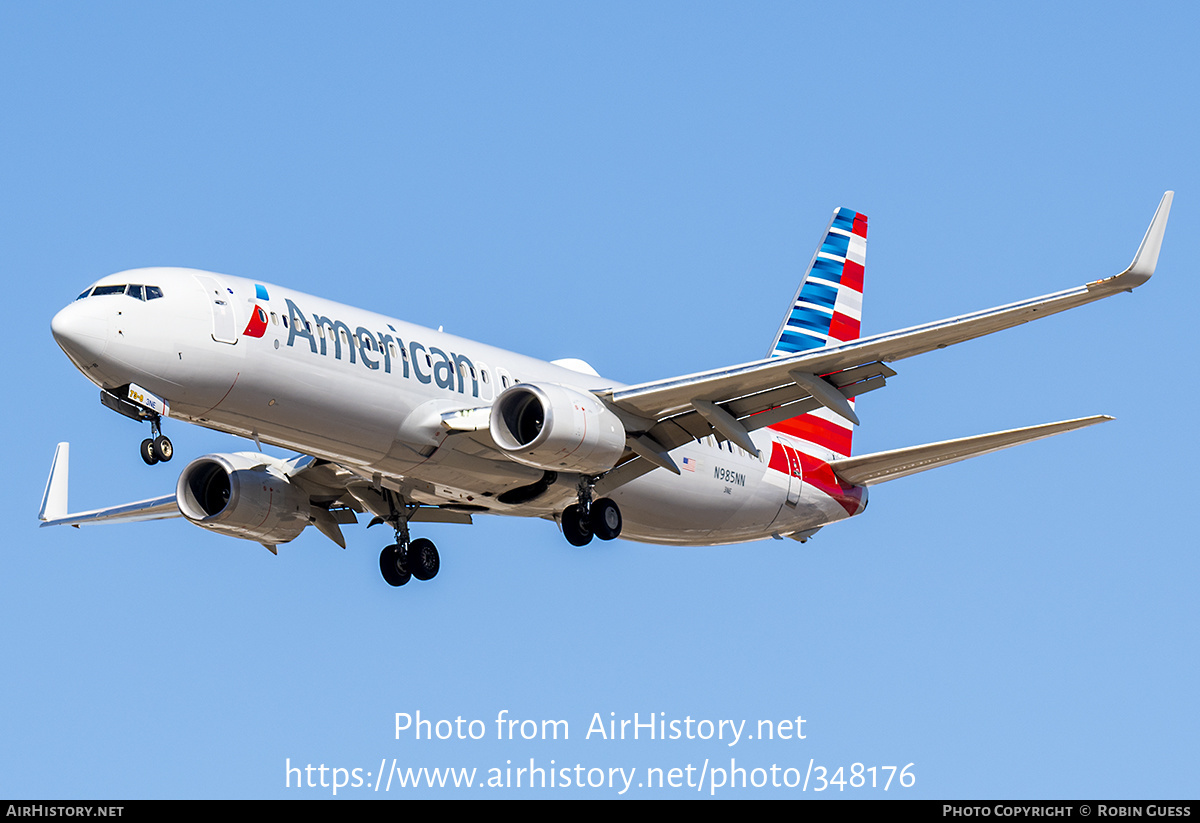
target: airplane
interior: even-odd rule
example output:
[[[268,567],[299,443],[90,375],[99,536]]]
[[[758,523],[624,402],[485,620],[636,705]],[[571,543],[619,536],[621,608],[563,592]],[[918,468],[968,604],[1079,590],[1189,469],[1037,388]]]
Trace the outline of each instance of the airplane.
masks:
[[[601,376],[582,359],[546,362],[264,282],[185,268],[141,268],[102,277],[54,316],[51,333],[72,363],[100,388],[103,405],[152,428],[139,450],[148,465],[171,460],[174,448],[161,429],[165,420],[176,419],[250,439],[258,450],[203,455],[185,466],[171,494],[122,506],[68,513],[69,443],[57,445],[38,516],[42,526],[127,522],[181,516],[204,529],[260,543],[274,553],[311,525],[344,549],[342,528],[364,514],[392,528],[395,540],[380,551],[380,573],[391,587],[436,576],[441,555],[430,539],[410,537],[410,523],[469,523],[479,513],[554,520],[572,546],[620,537],[648,543],[700,546],[789,537],[804,543],[822,527],[863,512],[869,486],[1112,419],[1094,416],[862,455],[852,454],[856,397],[883,387],[895,373],[889,364],[1140,287],[1154,274],[1173,198],[1170,190],[1163,197],[1129,267],[1119,274],[1048,295],[883,334],[859,337],[868,218],[847,208],[836,208],[764,359],[630,386]],[[299,454],[287,460],[262,453],[264,442]]]

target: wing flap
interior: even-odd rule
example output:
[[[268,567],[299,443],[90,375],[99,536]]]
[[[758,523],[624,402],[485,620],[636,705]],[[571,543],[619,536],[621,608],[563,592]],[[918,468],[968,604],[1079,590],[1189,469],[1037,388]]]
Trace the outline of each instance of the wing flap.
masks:
[[[1077,429],[1112,420],[1109,416],[1099,415],[1088,417],[980,435],[841,459],[829,463],[830,468],[844,481],[858,485],[869,486],[910,475]]]
[[[822,404],[806,391],[797,389],[793,383],[792,391],[786,392],[776,389],[728,402],[723,407],[748,431],[754,431],[809,412],[821,408]],[[668,450],[712,434],[722,441],[728,439],[718,431],[689,403],[689,411],[670,418],[652,427],[648,433]],[[896,372],[881,364],[880,369],[867,379],[839,387],[839,391],[848,398],[861,395],[885,386],[885,375],[893,376]]]

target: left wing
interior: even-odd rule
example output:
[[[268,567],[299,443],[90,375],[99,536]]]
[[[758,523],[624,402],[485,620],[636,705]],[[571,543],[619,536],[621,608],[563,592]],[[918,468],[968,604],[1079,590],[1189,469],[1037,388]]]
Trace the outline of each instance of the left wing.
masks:
[[[882,386],[886,378],[895,374],[885,363],[945,347],[1061,312],[1137,287],[1151,278],[1155,269],[1173,197],[1170,190],[1163,197],[1130,266],[1120,274],[1071,289],[957,317],[790,355],[597,393],[620,415],[630,435],[630,448],[653,463],[677,471],[665,452],[685,442],[714,433],[739,444],[749,442],[748,432],[803,414],[823,406],[853,421],[846,399]]]
[[[333,463],[302,455],[286,460],[257,453],[210,454],[190,463],[181,475],[177,489],[189,488],[188,474],[199,464],[212,464],[205,470],[226,472],[226,477],[245,471],[248,479],[232,486],[227,478],[224,496],[179,502],[178,492],[142,501],[77,513],[68,513],[69,444],[63,441],[56,449],[39,513],[40,526],[116,523],[183,517],[200,526],[237,537],[256,540],[273,552],[276,544],[291,540],[310,524],[342,548],[347,547],[339,525],[357,522],[356,513],[367,511],[384,520],[392,514],[396,498],[388,496],[394,491],[406,499],[425,488],[412,485],[420,481],[374,476],[370,477]],[[472,523],[471,514],[426,503],[408,501],[405,518],[413,522]],[[259,495],[259,481],[280,485]]]
[[[40,526],[69,525],[77,526],[84,524],[107,522],[131,522],[178,517],[182,516],[174,494],[108,508],[68,514],[69,442],[62,442],[57,445],[39,513]]]

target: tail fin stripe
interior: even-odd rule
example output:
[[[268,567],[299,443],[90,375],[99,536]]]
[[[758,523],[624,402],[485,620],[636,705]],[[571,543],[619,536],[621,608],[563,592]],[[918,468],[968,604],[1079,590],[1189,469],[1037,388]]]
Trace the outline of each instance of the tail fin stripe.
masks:
[[[789,322],[788,326],[789,330],[796,330],[807,329],[813,331],[822,336],[822,345],[825,345],[823,338],[824,338],[831,323],[832,313],[817,317],[803,317],[795,318]]]
[[[844,235],[836,234],[830,231],[821,247],[821,252],[844,258],[849,247],[850,239]]]
[[[845,289],[839,293],[833,312],[853,317],[856,319],[861,319],[862,302],[862,296],[861,292],[856,292]]]
[[[833,316],[830,328],[830,337],[836,340],[850,340],[857,339],[860,335],[860,320],[856,317],[849,316],[836,312]]]
[[[785,354],[823,347],[826,343],[824,338],[786,330],[781,337],[776,351]]]
[[[838,289],[817,282],[811,281],[806,283],[797,302],[801,306],[805,301],[832,309],[836,302]]]
[[[865,270],[864,262],[848,261],[842,271],[840,280],[841,284],[848,288],[852,289],[861,295],[863,289],[863,285]]]
[[[843,230],[854,232],[858,216],[855,212],[845,209],[839,209],[833,220],[832,225]]]
[[[807,320],[813,320],[820,321],[821,317],[814,317],[818,312],[822,313],[826,319],[833,314],[835,308],[823,308],[811,306],[793,309],[789,319],[789,326],[794,321],[798,324],[802,324]]]
[[[814,275],[818,276],[822,279],[836,284],[840,282],[844,275],[844,264],[825,258],[817,258],[814,262],[811,271],[810,278]]]

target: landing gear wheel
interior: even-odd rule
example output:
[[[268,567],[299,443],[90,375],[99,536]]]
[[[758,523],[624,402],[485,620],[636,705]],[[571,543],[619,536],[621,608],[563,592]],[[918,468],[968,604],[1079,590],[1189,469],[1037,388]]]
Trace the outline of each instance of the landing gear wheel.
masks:
[[[151,441],[154,455],[158,461],[166,462],[171,460],[173,456],[173,446],[170,440],[164,435],[159,435]]]
[[[568,542],[575,546],[585,546],[592,540],[593,534],[591,525],[584,513],[582,507],[577,504],[573,504],[565,509],[561,516],[562,530]]]
[[[619,508],[615,502],[607,498],[603,498],[592,503],[590,511],[590,525],[596,537],[605,541],[614,539],[620,535],[623,521]]]
[[[146,439],[140,444],[139,452],[144,462],[148,465],[153,465],[160,461],[156,452],[154,439]]]
[[[397,545],[389,545],[382,550],[380,556],[380,567],[383,578],[390,586],[397,587],[405,585],[412,576],[404,561],[404,554]]]
[[[407,550],[406,567],[410,570],[412,577],[422,581],[427,581],[436,576],[440,568],[440,558],[436,547],[429,539],[419,538],[410,543]]]

